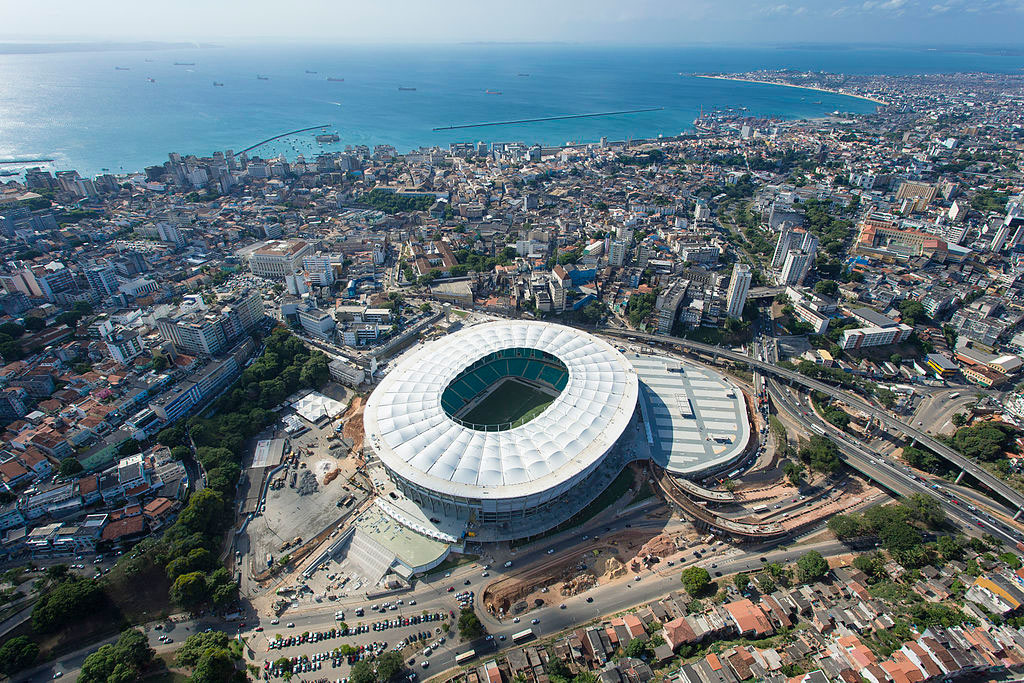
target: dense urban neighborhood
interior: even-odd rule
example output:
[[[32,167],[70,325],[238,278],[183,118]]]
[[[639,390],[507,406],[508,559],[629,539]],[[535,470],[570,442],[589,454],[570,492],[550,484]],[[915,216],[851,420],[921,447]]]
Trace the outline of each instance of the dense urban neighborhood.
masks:
[[[1024,76],[971,73],[875,77],[787,70],[700,75],[800,88],[807,98],[838,92],[877,103],[877,111],[804,120],[759,119],[740,109],[705,110],[681,136],[549,146],[520,142],[468,142],[403,152],[384,144],[286,158],[226,150],[207,156],[179,153],[141,172],[87,176],[32,167],[0,184],[0,672],[14,680],[324,680],[366,683],[424,679],[473,683],[679,683],[1015,680],[1024,665]]]

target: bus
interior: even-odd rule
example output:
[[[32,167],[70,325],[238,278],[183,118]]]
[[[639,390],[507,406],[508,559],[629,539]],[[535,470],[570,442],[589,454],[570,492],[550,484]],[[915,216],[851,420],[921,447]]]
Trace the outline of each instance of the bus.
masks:
[[[534,635],[533,630],[529,628],[523,630],[512,635],[512,641],[517,644],[531,639],[535,636]]]
[[[472,649],[457,655],[455,661],[457,665],[462,665],[476,657],[476,652]]]
[[[758,514],[765,513],[769,511],[769,507],[766,505],[760,505],[752,508],[752,512]]]

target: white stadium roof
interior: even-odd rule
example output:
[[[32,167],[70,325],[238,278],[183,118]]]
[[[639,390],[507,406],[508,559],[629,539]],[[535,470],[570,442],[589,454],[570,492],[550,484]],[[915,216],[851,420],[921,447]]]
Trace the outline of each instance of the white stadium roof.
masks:
[[[551,323],[519,321],[496,321],[473,326],[424,345],[403,357],[370,395],[364,415],[365,433],[384,465],[411,482],[446,495],[477,499],[515,498],[540,494],[595,467],[628,425],[638,398],[638,376],[628,361],[609,343],[579,330]],[[441,395],[451,380],[470,364],[496,351],[511,348],[541,349],[559,359],[569,371],[565,390],[539,415],[527,423],[505,431],[480,431],[461,425],[447,415],[441,405]]]

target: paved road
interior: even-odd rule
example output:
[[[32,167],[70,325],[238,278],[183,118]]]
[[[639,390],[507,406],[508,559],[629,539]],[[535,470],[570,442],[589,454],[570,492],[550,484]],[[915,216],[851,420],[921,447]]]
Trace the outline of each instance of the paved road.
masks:
[[[810,431],[831,437],[848,465],[899,496],[908,496],[917,493],[926,495],[937,500],[949,519],[972,533],[990,533],[1008,543],[1011,547],[1024,537],[1019,532],[980,511],[970,509],[963,500],[960,505],[952,503],[958,498],[949,494],[945,480],[934,480],[915,474],[909,467],[894,462],[872,450],[860,440],[847,433],[840,431],[816,415],[805,397],[794,397],[774,380],[769,380],[767,384],[771,396],[778,406],[783,407],[803,426]]]
[[[605,334],[624,337],[628,336],[654,344],[665,344],[685,348],[715,357],[743,363],[765,374],[772,375],[839,398],[848,405],[869,415],[891,429],[904,434],[913,440],[922,444],[947,460],[956,467],[969,474],[1011,505],[1016,512],[1024,512],[1024,495],[1014,489],[976,464],[923,431],[898,419],[888,412],[859,397],[830,385],[807,377],[800,374],[728,349],[674,337],[610,329],[602,330]]]

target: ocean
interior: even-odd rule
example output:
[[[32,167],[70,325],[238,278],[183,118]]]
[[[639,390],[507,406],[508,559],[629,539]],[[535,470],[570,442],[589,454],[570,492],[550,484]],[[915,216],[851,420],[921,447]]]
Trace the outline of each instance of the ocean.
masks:
[[[784,68],[853,73],[906,73],[972,71],[1009,72],[1024,68],[1024,57],[913,49],[847,48],[637,48],[554,45],[479,45],[449,46],[239,46],[197,49],[16,55],[0,54],[0,161],[53,157],[50,170],[75,169],[84,175],[134,171],[165,161],[169,152],[203,155],[228,148],[238,151],[281,132],[324,124],[340,136],[339,143],[319,145],[310,132],[275,141],[251,152],[265,157],[344,149],[346,144],[390,144],[402,152],[421,146],[480,141],[517,141],[556,144],[674,135],[689,130],[702,107],[706,110],[746,107],[749,115],[794,119],[820,116],[832,112],[871,112],[876,104],[855,98],[774,86],[692,78],[681,74]],[[656,111],[493,127],[434,131],[434,127],[655,107]]]

